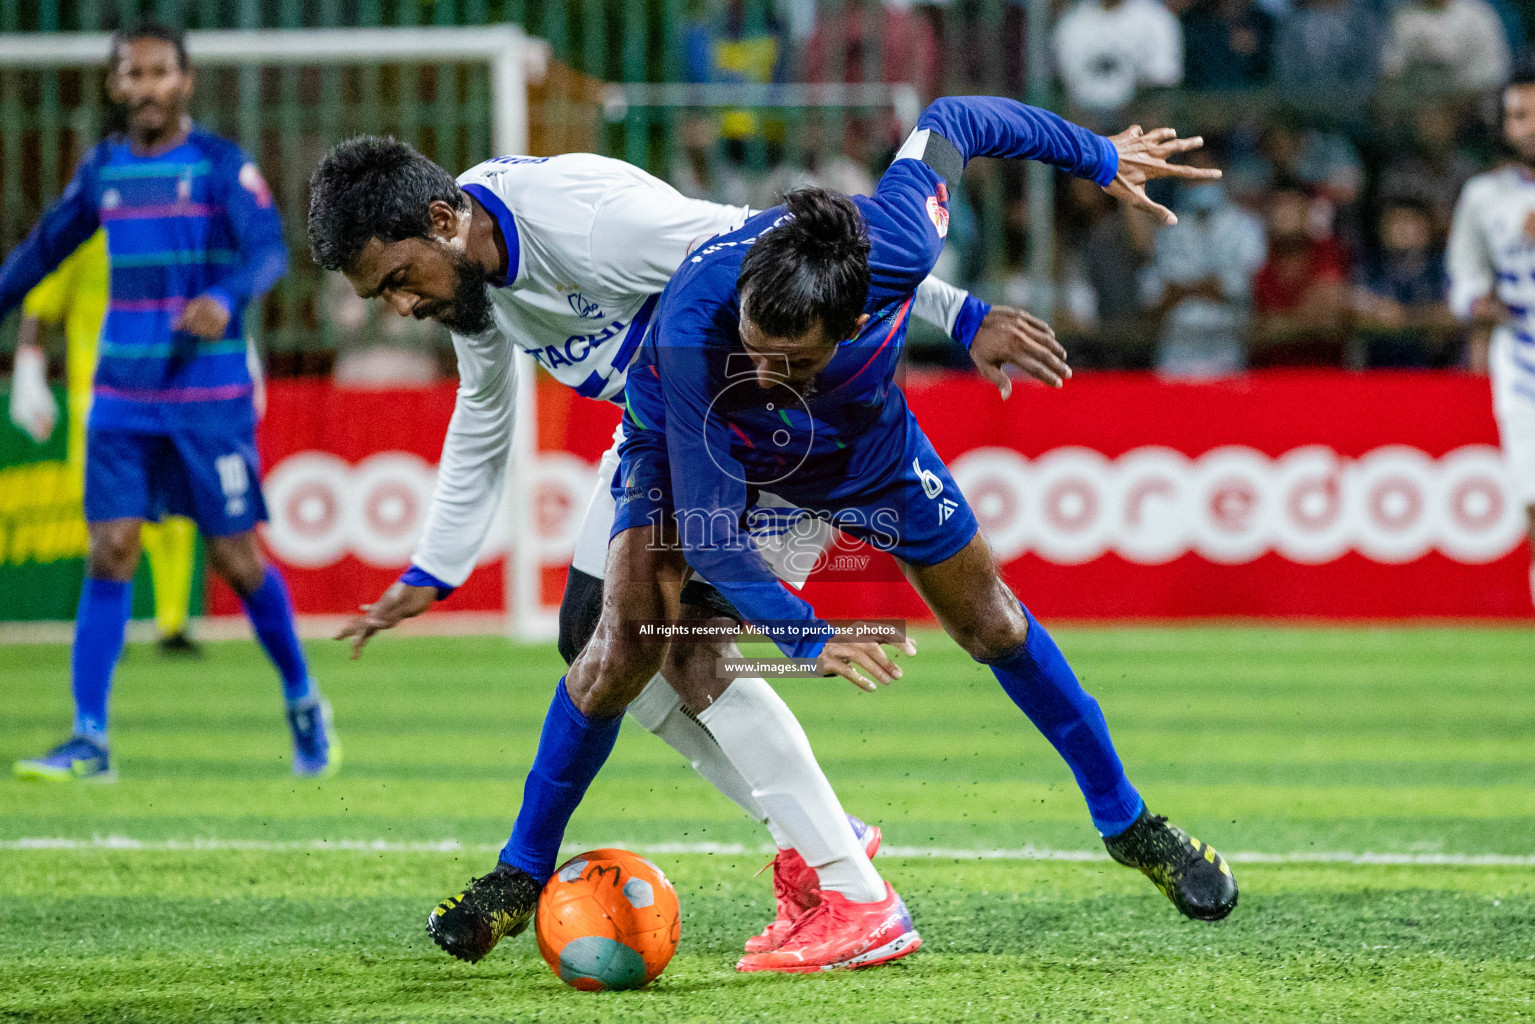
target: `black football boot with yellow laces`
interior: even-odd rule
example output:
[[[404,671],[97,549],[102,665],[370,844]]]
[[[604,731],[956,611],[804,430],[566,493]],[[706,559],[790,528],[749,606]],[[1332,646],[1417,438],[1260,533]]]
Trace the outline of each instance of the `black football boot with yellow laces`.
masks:
[[[1113,859],[1121,864],[1138,869],[1149,878],[1185,917],[1206,921],[1217,921],[1227,916],[1238,902],[1238,888],[1227,861],[1212,847],[1191,836],[1182,829],[1168,823],[1165,817],[1152,815],[1144,809],[1136,821],[1122,833],[1104,839],[1105,846]]]
[[[438,946],[451,955],[466,962],[476,962],[486,956],[502,938],[519,934],[528,927],[534,915],[542,887],[524,871],[502,862],[489,874],[473,879],[467,889],[441,902],[428,917],[427,931]]]

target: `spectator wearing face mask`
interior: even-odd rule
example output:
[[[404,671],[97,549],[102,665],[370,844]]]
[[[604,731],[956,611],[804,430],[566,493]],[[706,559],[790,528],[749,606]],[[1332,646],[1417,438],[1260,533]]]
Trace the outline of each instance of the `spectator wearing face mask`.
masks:
[[[1250,358],[1252,367],[1343,366],[1348,317],[1347,261],[1341,248],[1331,234],[1332,208],[1325,200],[1315,197],[1296,185],[1284,184],[1272,191],[1267,209],[1268,255],[1254,282],[1254,320]]]
[[[1373,368],[1422,368],[1447,365],[1453,357],[1461,329],[1445,301],[1448,286],[1443,250],[1436,235],[1431,209],[1420,201],[1400,196],[1385,202],[1378,221],[1379,247],[1356,276],[1355,308],[1363,365]]]
[[[1142,277],[1142,298],[1160,325],[1154,363],[1158,372],[1179,377],[1210,377],[1239,372],[1245,365],[1246,338],[1250,320],[1253,275],[1264,260],[1264,231],[1261,222],[1231,201],[1220,182],[1207,182],[1181,187],[1175,205],[1180,220],[1157,235],[1152,261]],[[1188,163],[1213,167],[1214,161],[1207,151],[1195,151]]]

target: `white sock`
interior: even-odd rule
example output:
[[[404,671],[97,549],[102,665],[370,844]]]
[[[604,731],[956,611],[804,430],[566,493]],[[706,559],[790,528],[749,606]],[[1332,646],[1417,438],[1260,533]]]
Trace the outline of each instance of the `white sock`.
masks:
[[[651,679],[641,693],[626,709],[637,723],[663,740],[690,762],[696,771],[755,821],[766,824],[776,843],[781,849],[789,845],[787,839],[777,830],[753,795],[751,786],[725,755],[709,730],[682,707],[680,697],[659,673]]]
[[[736,679],[718,699],[698,716],[741,775],[751,783],[753,794],[772,822],[788,836],[793,846],[818,876],[822,888],[839,892],[852,902],[875,902],[885,899],[885,885],[852,830],[841,805],[814,756],[802,727],[777,692],[762,678]]]

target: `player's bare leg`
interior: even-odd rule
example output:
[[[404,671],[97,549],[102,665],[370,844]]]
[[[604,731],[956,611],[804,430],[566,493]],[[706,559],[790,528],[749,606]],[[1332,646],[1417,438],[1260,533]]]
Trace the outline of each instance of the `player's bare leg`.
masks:
[[[1126,779],[1097,702],[1083,690],[1053,641],[1007,586],[984,539],[978,532],[963,550],[934,566],[902,565],[908,577],[949,634],[972,658],[990,666],[1005,690],[1070,765],[1112,857],[1145,873],[1185,916],[1216,921],[1230,912],[1237,902],[1238,888],[1224,859],[1210,847],[1148,812]]]
[[[681,615],[681,593],[688,568],[676,545],[655,543],[649,528],[639,527],[619,532],[609,544],[600,619],[559,685],[543,730],[514,831],[492,873],[473,879],[467,889],[441,902],[429,916],[426,929],[435,942],[450,955],[472,963],[484,957],[504,937],[521,933],[532,920],[544,881],[551,875],[562,836],[525,822],[554,820],[560,832],[612,748],[625,707],[662,667],[669,641],[641,636],[636,627],[643,622],[673,622]]]
[[[650,529],[641,527],[620,532],[610,543],[603,593],[603,611],[591,638],[567,671],[565,687],[573,704],[588,717],[612,718],[620,714],[664,663],[669,643],[664,639],[649,639],[638,636],[634,627],[640,622],[672,622],[681,617],[681,592],[689,571],[680,549],[669,543],[654,545]]]
[[[140,531],[144,521],[137,518],[125,518],[88,523],[89,549],[87,559],[87,574],[89,578],[126,583],[132,581],[140,556]]]
[[[829,886],[855,898],[873,899],[879,895],[879,875],[865,862],[875,854],[882,838],[879,828],[845,815],[802,736],[803,730],[776,691],[760,678],[721,679],[717,670],[721,658],[741,656],[733,642],[672,642],[662,668],[627,707],[629,717],[680,753],[705,780],[771,833],[776,847],[772,878],[778,913],[762,932],[746,941],[747,953],[772,949],[791,924],[821,901],[822,877],[805,862],[789,832],[775,824],[754,794],[754,788],[788,792],[798,801],[794,820],[818,822],[809,847]],[[603,578],[573,566],[568,575],[560,609],[559,651],[569,665],[591,639],[602,612]],[[738,627],[738,617],[714,588],[694,577],[682,587],[683,620],[728,633]],[[739,718],[763,744],[733,745],[727,753],[714,733],[733,735],[738,728],[728,719]],[[746,759],[744,775],[731,758]],[[724,697],[726,706],[715,712],[709,708]],[[710,728],[699,721],[699,715],[714,719]],[[816,838],[831,837],[830,850]]]
[[[281,575],[265,561],[253,530],[225,536],[206,538],[209,568],[224,580],[240,599],[263,648],[281,676],[288,723],[293,743],[293,771],[298,776],[328,776],[340,769],[341,749],[333,727],[331,705],[322,697],[308,672],[307,663],[296,633],[291,601]]]
[[[86,577],[80,599],[71,663],[71,679],[75,708],[75,719],[70,738],[38,757],[18,760],[13,767],[17,779],[32,781],[115,781],[107,740],[107,710],[112,679],[123,645],[131,604],[131,583],[140,555],[140,530],[143,520],[135,517],[88,522],[89,546]]]

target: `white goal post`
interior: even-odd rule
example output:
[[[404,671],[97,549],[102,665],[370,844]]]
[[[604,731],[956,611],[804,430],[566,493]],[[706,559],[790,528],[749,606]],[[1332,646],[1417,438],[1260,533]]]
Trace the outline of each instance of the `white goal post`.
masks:
[[[361,28],[246,30],[196,30],[186,33],[187,52],[196,65],[318,67],[377,63],[484,62],[490,70],[492,155],[525,154],[529,143],[527,82],[542,80],[548,57],[546,44],[528,37],[518,25],[503,24],[478,27]],[[513,528],[505,578],[508,632],[519,640],[548,640],[557,632],[557,613],[544,608],[540,599],[541,570],[533,516],[531,486],[537,454],[536,371],[533,359],[519,349],[516,424],[506,498]],[[0,33],[0,69],[49,69],[105,65],[109,49],[109,33]]]

